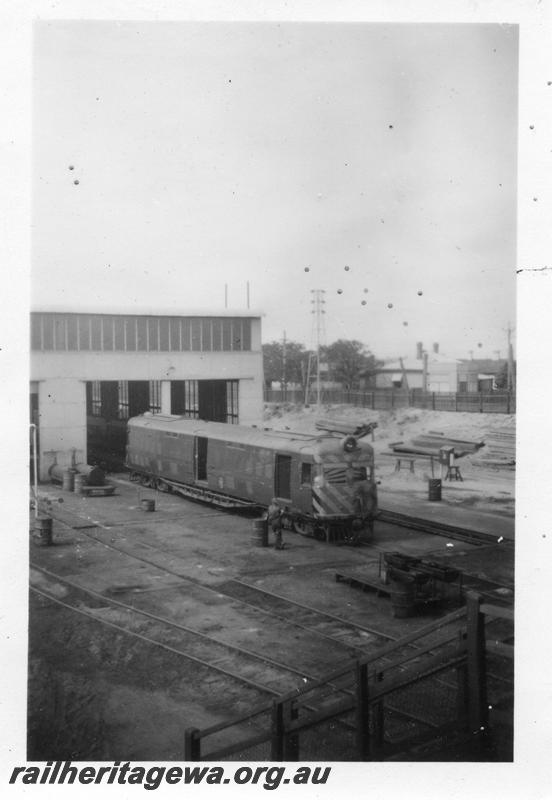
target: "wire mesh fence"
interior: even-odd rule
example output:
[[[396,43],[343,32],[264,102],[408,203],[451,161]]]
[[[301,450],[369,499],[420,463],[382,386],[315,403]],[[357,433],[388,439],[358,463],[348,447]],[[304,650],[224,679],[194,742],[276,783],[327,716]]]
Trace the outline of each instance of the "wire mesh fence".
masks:
[[[417,751],[434,752],[436,748],[452,753],[451,760],[460,760],[487,729],[488,703],[485,632],[485,613],[512,624],[513,612],[480,604],[479,596],[468,596],[467,607],[456,611],[393,643],[287,695],[276,699],[272,704],[237,720],[201,731],[187,731],[186,760],[311,761],[367,761],[400,760]],[[493,647],[499,649],[499,657],[510,656],[511,644],[496,643],[493,629]]]

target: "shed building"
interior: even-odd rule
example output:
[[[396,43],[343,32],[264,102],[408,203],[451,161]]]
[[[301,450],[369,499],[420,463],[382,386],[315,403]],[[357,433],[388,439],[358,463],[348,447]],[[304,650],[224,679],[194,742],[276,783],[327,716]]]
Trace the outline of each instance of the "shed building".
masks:
[[[103,460],[113,468],[124,459],[126,419],[147,411],[181,415],[187,418],[246,425],[259,423],[262,418],[263,396],[263,369],[261,339],[261,313],[252,311],[192,312],[179,315],[152,311],[121,313],[116,311],[88,312],[56,309],[31,311],[31,340],[30,387],[31,419],[38,427],[39,476],[46,480],[54,462],[62,467],[77,463]]]

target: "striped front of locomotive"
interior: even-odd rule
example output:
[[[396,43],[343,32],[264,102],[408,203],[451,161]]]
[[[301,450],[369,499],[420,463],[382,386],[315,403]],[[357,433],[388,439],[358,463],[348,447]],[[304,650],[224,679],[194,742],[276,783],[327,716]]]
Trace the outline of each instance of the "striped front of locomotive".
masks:
[[[354,514],[354,485],[347,473],[351,471],[350,467],[343,465],[332,466],[325,464],[323,468],[323,475],[315,479],[312,495],[313,505],[313,511],[318,518],[350,516]],[[356,468],[352,468],[353,473]]]
[[[312,512],[318,523],[335,534],[332,538],[348,537],[352,532],[371,527],[377,512],[377,493],[373,473],[374,469],[373,450],[368,444],[360,445],[352,436],[346,439],[333,441],[331,448],[327,443],[320,453],[312,488]]]

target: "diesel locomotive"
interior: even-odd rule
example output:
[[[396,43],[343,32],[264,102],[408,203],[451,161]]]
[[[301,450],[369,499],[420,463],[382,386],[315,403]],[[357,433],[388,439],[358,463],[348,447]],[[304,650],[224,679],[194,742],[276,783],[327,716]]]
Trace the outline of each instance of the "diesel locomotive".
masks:
[[[202,500],[227,509],[276,507],[281,509],[281,521],[285,528],[326,541],[355,543],[370,536],[377,513],[377,492],[374,477],[374,449],[359,436],[342,436],[328,431],[311,434],[272,430],[187,419],[179,416],[146,413],[128,420],[126,460],[131,479],[160,491],[171,491],[192,499]]]

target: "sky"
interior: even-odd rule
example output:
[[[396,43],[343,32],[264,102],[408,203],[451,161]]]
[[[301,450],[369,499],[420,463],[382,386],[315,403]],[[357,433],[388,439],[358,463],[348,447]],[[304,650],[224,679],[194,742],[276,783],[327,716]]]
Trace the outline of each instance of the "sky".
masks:
[[[417,341],[453,357],[506,357],[506,328],[516,320],[516,216],[518,33],[517,25],[475,24],[167,22],[57,21],[35,22],[33,72],[32,306],[99,310],[103,307],[216,311],[228,307],[246,309],[248,283],[251,308],[262,311],[263,342],[286,338],[312,347],[316,342],[313,290],[325,290],[321,343],[358,338],[380,359],[415,355]]]

